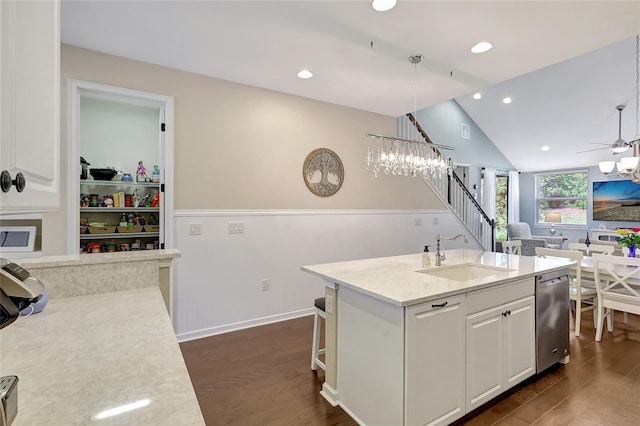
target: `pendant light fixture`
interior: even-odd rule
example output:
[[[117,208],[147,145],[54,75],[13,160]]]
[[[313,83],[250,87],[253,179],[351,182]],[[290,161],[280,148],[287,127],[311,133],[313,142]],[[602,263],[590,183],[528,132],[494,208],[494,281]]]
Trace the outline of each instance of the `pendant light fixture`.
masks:
[[[367,169],[371,169],[376,178],[381,171],[385,174],[410,176],[414,177],[420,174],[425,175],[429,173],[441,177],[448,172],[451,165],[442,155],[437,148],[455,150],[450,146],[435,144],[422,140],[416,140],[417,132],[414,125],[412,133],[413,139],[406,139],[381,135],[373,133],[367,133],[368,137],[381,140],[379,144],[374,142],[368,148],[366,159]],[[417,65],[423,60],[423,55],[417,54],[409,56],[409,62],[414,65],[414,77],[417,72]],[[414,78],[414,118],[416,106],[416,91]]]

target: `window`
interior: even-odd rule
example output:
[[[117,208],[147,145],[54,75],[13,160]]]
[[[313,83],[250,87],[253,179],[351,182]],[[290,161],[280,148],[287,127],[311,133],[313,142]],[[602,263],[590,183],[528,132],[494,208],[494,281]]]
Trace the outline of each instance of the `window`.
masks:
[[[558,223],[564,225],[587,225],[587,213],[588,175],[587,171],[576,171],[572,172],[540,174],[535,175],[536,213],[536,223]]]

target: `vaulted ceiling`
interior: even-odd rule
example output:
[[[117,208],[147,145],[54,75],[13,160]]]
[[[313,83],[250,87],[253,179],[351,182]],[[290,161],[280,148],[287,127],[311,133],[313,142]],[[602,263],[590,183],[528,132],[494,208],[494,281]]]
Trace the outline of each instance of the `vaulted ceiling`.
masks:
[[[576,155],[577,150],[599,147],[588,142],[612,143],[617,137],[617,104],[629,104],[624,114],[623,138],[630,139],[635,131],[635,35],[640,29],[640,1],[399,1],[394,10],[376,13],[367,1],[62,1],[61,19],[63,43],[219,78],[384,114],[396,116],[454,98],[515,166],[523,171],[586,166],[610,157],[607,150]],[[482,40],[492,41],[494,49],[484,54],[472,54],[469,47]],[[309,68],[315,76],[305,81],[295,75],[301,68]],[[424,60],[416,66],[408,62],[409,55],[424,54]],[[479,102],[469,97],[478,90],[484,94]],[[538,148],[546,143],[552,149],[544,154]],[[500,101],[506,95],[514,100],[507,106]]]

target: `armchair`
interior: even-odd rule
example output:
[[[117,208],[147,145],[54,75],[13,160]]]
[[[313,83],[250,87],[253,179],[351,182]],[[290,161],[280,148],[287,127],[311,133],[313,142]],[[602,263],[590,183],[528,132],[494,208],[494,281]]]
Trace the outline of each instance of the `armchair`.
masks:
[[[529,224],[525,222],[516,222],[518,223],[507,224],[507,235],[509,240],[518,240],[522,241],[521,251],[521,255],[530,256],[536,256],[535,249],[536,247],[557,248],[561,248],[563,243],[563,237],[552,237],[532,236],[530,229]]]

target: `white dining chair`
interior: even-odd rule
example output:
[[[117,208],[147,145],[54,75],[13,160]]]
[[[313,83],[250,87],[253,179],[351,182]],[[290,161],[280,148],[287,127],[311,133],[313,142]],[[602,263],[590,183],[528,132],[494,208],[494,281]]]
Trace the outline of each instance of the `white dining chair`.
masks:
[[[594,276],[596,285],[598,304],[597,312],[596,341],[600,341],[602,336],[604,317],[608,319],[609,331],[613,330],[614,310],[640,315],[640,258],[633,258],[595,254],[592,257],[594,264]]]
[[[582,280],[582,275],[581,264],[583,255],[580,251],[543,248],[537,247],[536,254],[540,257],[553,257],[573,260],[576,262],[575,271],[571,273],[569,290],[570,300],[575,301],[575,336],[580,336],[581,324],[581,316],[582,312],[592,310],[594,313],[594,327],[596,324],[595,319],[595,315],[597,307],[597,293],[591,281],[592,287],[585,286]],[[583,307],[583,303],[589,306]]]
[[[521,253],[522,240],[512,240],[510,241],[504,241],[500,244],[502,244],[502,252],[508,254],[515,254],[520,255]]]
[[[577,243],[573,242],[568,244],[569,250],[579,251],[583,253],[583,255],[591,255],[595,253],[604,254],[608,254],[613,255],[615,247],[611,245],[607,245],[591,244],[588,246],[583,243]]]

